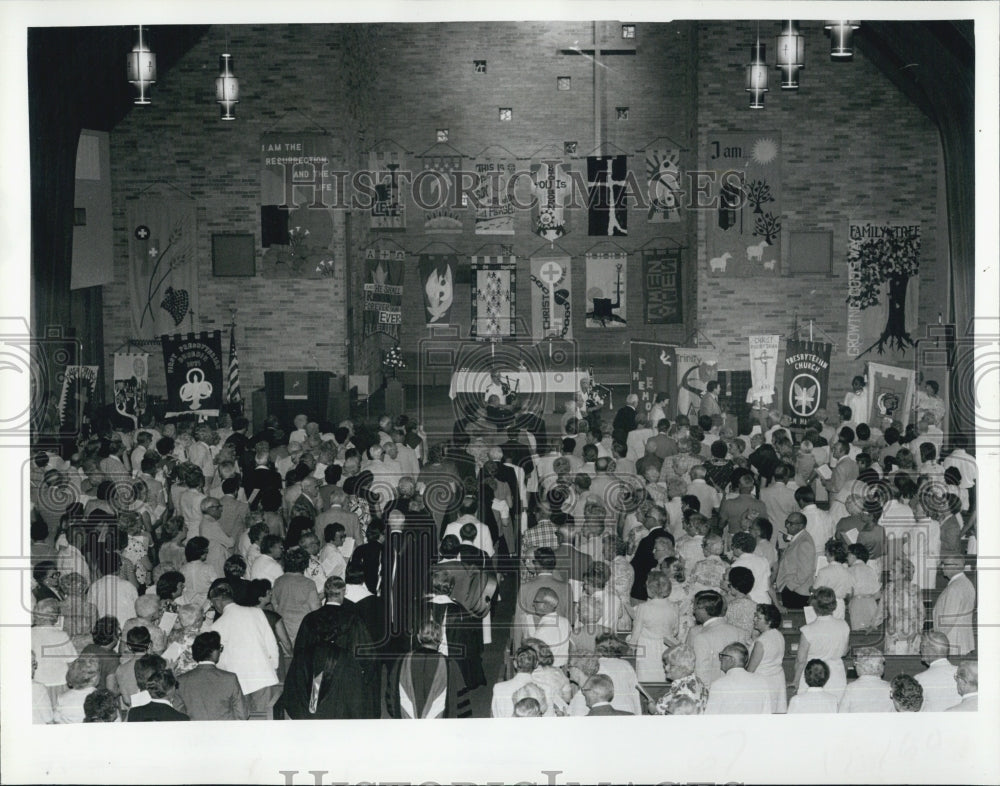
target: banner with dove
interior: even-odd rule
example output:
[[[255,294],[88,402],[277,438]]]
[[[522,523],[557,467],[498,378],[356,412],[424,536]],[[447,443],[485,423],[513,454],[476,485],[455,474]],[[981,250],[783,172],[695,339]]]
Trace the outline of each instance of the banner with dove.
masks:
[[[163,335],[161,339],[167,388],[166,418],[182,415],[218,416],[223,404],[223,394],[225,390],[224,369],[220,331],[203,332],[183,335]]]
[[[132,201],[127,208],[127,222],[129,237],[128,287],[133,339],[148,340],[183,328],[194,329],[198,312],[198,266],[196,252],[196,207],[194,201],[174,194],[170,199],[149,198]]]
[[[767,407],[772,403],[775,391],[776,362],[778,357],[779,335],[752,335],[748,337],[749,343],[751,388],[748,392],[748,402],[760,402]]]
[[[657,393],[661,392],[669,394],[671,403],[677,398],[674,394],[677,388],[676,371],[676,350],[674,346],[652,342],[629,341],[630,367],[630,390],[639,396],[639,411],[649,411],[653,404]]]
[[[790,416],[794,426],[803,426],[812,418],[823,417],[827,404],[829,369],[832,346],[826,343],[789,339],[786,343],[782,393],[784,414]]]
[[[537,257],[530,260],[532,338],[536,341],[553,338],[572,339],[572,296],[570,256],[557,257]]]
[[[472,257],[471,338],[480,341],[500,341],[515,337],[516,290],[516,257],[488,256]]]

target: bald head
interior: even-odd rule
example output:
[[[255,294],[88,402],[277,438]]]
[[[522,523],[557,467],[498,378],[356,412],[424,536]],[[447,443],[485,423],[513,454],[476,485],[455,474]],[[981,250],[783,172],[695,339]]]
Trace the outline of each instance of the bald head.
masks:
[[[745,668],[749,658],[749,654],[747,648],[742,644],[737,641],[726,646],[720,654],[724,659],[722,663],[723,670],[727,671],[731,668]]]
[[[798,512],[793,512],[787,516],[785,523],[786,531],[793,536],[806,527],[806,517],[802,514]]]
[[[978,661],[965,661],[959,665],[955,675],[957,690],[960,695],[964,695],[978,691]]]
[[[537,612],[547,614],[555,610],[558,606],[558,596],[551,588],[543,587],[536,592],[533,601],[533,606]]]
[[[606,675],[598,673],[588,678],[582,689],[588,707],[592,707],[596,704],[601,703],[607,703],[612,701],[614,697],[614,687],[611,678]]]
[[[947,658],[950,650],[949,640],[945,634],[937,630],[934,630],[923,633],[921,637],[920,648],[920,656],[928,662],[942,658]]]

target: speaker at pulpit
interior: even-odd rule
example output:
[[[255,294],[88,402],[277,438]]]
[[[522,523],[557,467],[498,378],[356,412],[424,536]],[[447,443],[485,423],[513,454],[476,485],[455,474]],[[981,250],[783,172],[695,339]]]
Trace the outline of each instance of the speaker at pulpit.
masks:
[[[345,377],[328,371],[276,371],[264,373],[264,385],[263,396],[266,412],[261,415],[261,420],[268,415],[275,415],[285,428],[290,427],[295,416],[301,413],[306,415],[310,421],[320,422],[328,419],[335,424],[349,416],[349,403]],[[258,414],[255,407],[255,422]]]

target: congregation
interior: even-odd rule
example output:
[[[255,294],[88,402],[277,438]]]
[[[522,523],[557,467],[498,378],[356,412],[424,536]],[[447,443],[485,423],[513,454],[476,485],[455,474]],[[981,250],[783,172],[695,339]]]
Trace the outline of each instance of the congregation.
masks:
[[[634,393],[613,414],[588,390],[569,401],[558,424],[486,397],[455,422],[450,441],[431,441],[418,421],[399,413],[332,424],[298,416],[291,425],[270,416],[255,434],[237,411],[206,422],[161,422],[147,412],[136,429],[98,417],[72,446],[35,453],[31,464],[32,662],[34,722],[314,719],[967,711],[977,709],[975,548],[977,471],[972,446],[944,438],[934,382],[927,382],[911,425],[863,422],[864,377],[834,414],[794,429],[786,416],[764,410],[744,429],[725,416],[711,387],[693,411],[667,418],[665,393],[644,413]],[[490,646],[503,654],[495,664],[486,655]]]

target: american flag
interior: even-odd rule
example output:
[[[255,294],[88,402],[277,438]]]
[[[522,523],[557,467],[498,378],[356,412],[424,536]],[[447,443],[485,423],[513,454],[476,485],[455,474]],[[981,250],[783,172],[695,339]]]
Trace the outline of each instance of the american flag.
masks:
[[[233,324],[231,327],[227,385],[227,396],[229,404],[240,404],[242,400],[239,377],[239,366],[235,338],[235,327]]]

